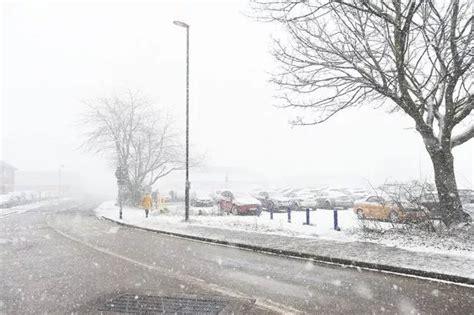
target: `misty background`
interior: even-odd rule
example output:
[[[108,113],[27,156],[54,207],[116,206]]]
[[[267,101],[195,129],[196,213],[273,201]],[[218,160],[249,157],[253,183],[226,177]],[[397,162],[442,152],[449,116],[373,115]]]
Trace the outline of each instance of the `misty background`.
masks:
[[[407,117],[367,106],[342,112],[324,124],[311,127],[293,127],[287,122],[294,117],[294,113],[273,107],[276,87],[267,81],[277,66],[271,55],[271,36],[279,30],[274,26],[256,21],[246,16],[249,11],[248,2],[244,1],[173,1],[116,3],[111,1],[92,2],[7,2],[2,4],[1,137],[1,159],[15,166],[20,180],[23,172],[43,172],[53,183],[60,167],[66,179],[88,192],[113,193],[117,190],[112,167],[103,156],[95,156],[79,148],[83,140],[79,118],[85,109],[84,101],[89,101],[128,89],[138,90],[154,104],[173,112],[184,132],[185,88],[185,31],[172,24],[172,20],[182,20],[190,25],[190,137],[192,144],[191,155],[204,153],[206,158],[201,169],[191,169],[192,188],[225,186],[225,181],[239,183],[241,187],[256,185],[269,186],[364,186],[370,183],[377,185],[385,181],[432,178],[432,165],[420,137]],[[454,149],[456,174],[459,188],[473,188],[473,141]],[[158,189],[184,188],[184,174],[177,172],[158,182]]]

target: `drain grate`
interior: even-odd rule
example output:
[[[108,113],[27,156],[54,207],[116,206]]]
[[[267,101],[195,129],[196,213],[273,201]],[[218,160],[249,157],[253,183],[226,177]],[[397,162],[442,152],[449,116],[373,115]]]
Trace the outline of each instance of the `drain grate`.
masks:
[[[108,311],[122,313],[147,314],[218,314],[227,304],[227,302],[204,299],[181,298],[171,297],[147,296],[142,295],[124,294],[113,299],[105,303],[103,307],[99,308],[100,311]]]

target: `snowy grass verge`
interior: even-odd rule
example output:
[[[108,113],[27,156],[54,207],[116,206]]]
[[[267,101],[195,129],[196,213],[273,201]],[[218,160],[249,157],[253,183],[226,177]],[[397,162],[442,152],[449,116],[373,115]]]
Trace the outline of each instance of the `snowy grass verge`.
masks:
[[[123,211],[124,215],[123,222],[148,227],[168,225],[179,227],[185,227],[189,225],[216,228],[272,234],[316,239],[321,238],[346,242],[354,241],[352,234],[347,230],[357,226],[357,222],[354,214],[350,211],[345,210],[338,213],[339,225],[343,230],[340,232],[333,230],[333,212],[325,210],[311,211],[311,226],[304,225],[305,219],[305,211],[296,211],[292,212],[291,224],[287,222],[287,213],[274,213],[274,219],[270,221],[270,214],[263,211],[260,217],[252,215],[248,216],[221,215],[216,207],[201,207],[197,208],[191,207],[190,212],[190,222],[184,223],[184,206],[181,204],[171,204],[167,206],[165,211],[161,211],[155,210],[150,213],[150,217],[146,220],[144,210],[137,208],[126,207]],[[118,219],[118,207],[111,201],[104,203],[96,209],[97,215],[114,219]]]
[[[141,227],[161,229],[171,228],[181,230],[191,226],[225,229],[237,231],[255,232],[265,234],[288,236],[309,239],[318,239],[341,242],[370,242],[386,247],[393,247],[426,254],[437,254],[463,257],[474,261],[474,232],[472,228],[467,228],[456,232],[432,233],[414,229],[409,231],[385,222],[377,222],[365,221],[363,225],[351,210],[338,211],[339,231],[333,229],[333,211],[325,210],[311,211],[311,225],[304,225],[306,215],[304,211],[296,211],[292,212],[291,224],[287,222],[287,213],[274,213],[274,219],[270,220],[269,212],[263,212],[260,217],[252,216],[219,215],[219,211],[215,207],[203,208],[190,208],[191,222],[184,223],[184,206],[180,204],[169,204],[164,211],[153,210],[149,218],[145,218],[144,210],[137,208],[125,208],[123,222]],[[118,209],[112,200],[104,203],[96,209],[96,215],[118,220]]]

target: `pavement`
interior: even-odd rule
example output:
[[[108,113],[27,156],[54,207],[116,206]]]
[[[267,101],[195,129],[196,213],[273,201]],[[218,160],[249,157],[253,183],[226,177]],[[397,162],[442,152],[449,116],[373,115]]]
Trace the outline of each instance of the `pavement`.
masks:
[[[220,301],[226,305],[219,314],[296,314],[300,313],[349,314],[469,314],[474,307],[474,287],[345,267],[262,253],[171,236],[119,225],[96,217],[93,210],[99,205],[98,201],[70,200],[59,205],[48,205],[28,212],[15,214],[0,219],[0,314],[77,313],[111,313],[103,310],[107,300],[124,295],[140,300],[143,296],[193,299],[201,301]]]

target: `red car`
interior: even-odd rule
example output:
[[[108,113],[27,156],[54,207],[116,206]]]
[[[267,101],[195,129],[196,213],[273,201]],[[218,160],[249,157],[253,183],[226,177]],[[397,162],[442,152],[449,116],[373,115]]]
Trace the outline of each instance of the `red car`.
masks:
[[[248,195],[240,194],[234,194],[226,189],[219,194],[217,203],[219,208],[222,212],[229,213],[236,215],[253,214],[258,214],[261,210],[261,204],[259,200]]]

